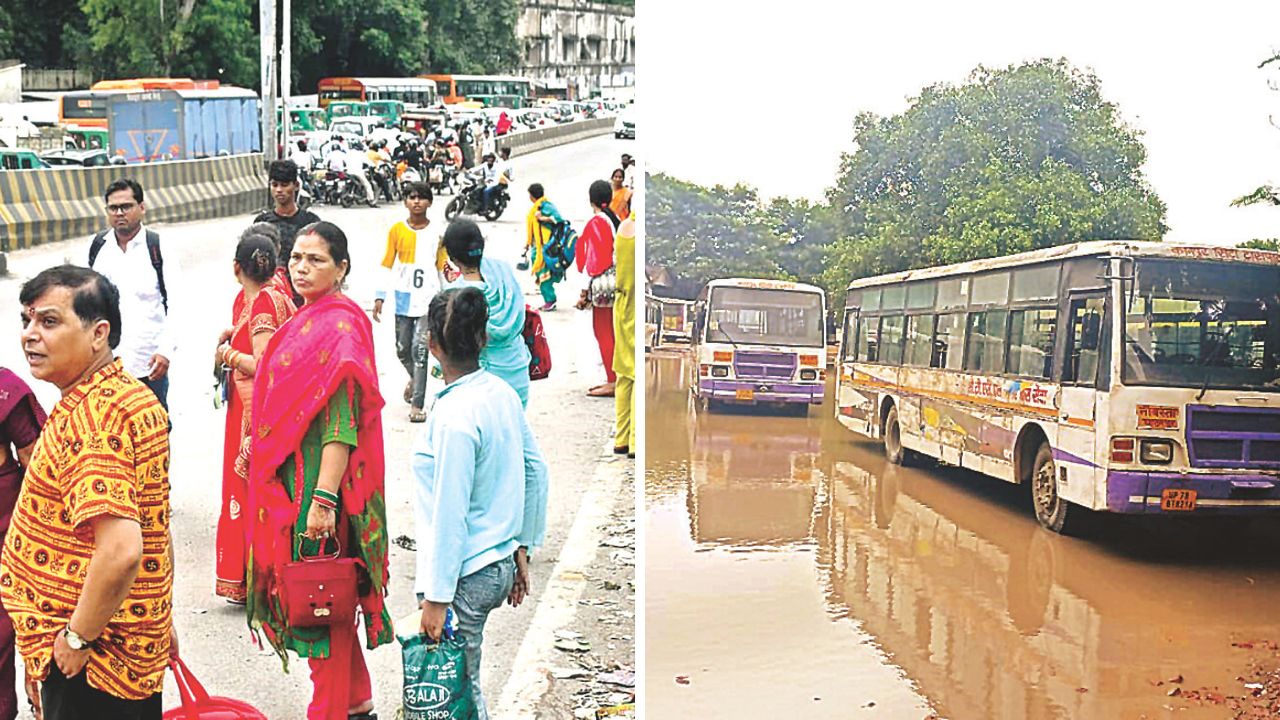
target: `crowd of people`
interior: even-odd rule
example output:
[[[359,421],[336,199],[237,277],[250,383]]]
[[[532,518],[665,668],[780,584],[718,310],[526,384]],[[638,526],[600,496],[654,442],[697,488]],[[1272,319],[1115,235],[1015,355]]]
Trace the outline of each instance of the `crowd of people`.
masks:
[[[478,679],[487,615],[505,602],[518,606],[529,593],[529,555],[545,535],[548,470],[524,411],[529,400],[531,354],[524,335],[527,309],[512,265],[486,255],[484,234],[465,216],[438,231],[427,217],[434,197],[429,182],[408,182],[403,189],[406,216],[388,230],[380,288],[370,317],[343,291],[353,263],[345,231],[298,207],[299,167],[283,159],[267,169],[273,205],[241,233],[230,260],[238,286],[227,327],[211,343],[226,407],[221,503],[217,524],[214,593],[243,609],[254,635],[287,661],[289,652],[309,662],[313,691],[306,718],[376,718],[359,625],[371,650],[395,637],[386,604],[389,586],[382,392],[375,360],[373,333],[392,290],[396,354],[408,377],[403,393],[411,422],[426,423],[411,447],[418,571],[412,591],[421,607],[421,633],[438,641],[452,607],[480,717],[487,717]],[[56,385],[63,397],[47,415],[18,375],[0,368],[0,602],[0,720],[17,716],[14,647],[22,654],[27,699],[42,718],[160,718],[164,670],[180,647],[171,617],[174,574],[169,487],[168,369],[177,344],[174,307],[182,304],[183,275],[174,253],[165,256],[160,233],[145,226],[145,190],[134,180],[120,179],[104,191],[109,227],[91,240],[83,265],[63,265],[43,271],[22,286],[23,348],[33,378]],[[576,232],[535,183],[529,187],[528,252],[545,311],[556,310],[555,286],[573,263],[587,279],[576,306],[588,309],[608,380],[587,394],[616,397],[615,453],[634,455],[634,223],[626,155],[621,168],[588,188],[593,218]],[[299,615],[296,564],[317,558],[332,563],[338,582],[332,622]],[[429,377],[440,379],[427,408]]]

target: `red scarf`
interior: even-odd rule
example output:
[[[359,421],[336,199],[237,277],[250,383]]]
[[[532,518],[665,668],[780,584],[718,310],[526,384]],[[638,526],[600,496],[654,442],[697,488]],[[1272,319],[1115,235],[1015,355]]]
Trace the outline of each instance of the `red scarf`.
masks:
[[[292,530],[298,514],[278,475],[278,469],[290,455],[295,455],[299,474],[303,471],[299,448],[312,420],[323,410],[341,382],[346,384],[349,398],[359,399],[357,438],[340,485],[343,514],[350,517],[364,514],[369,499],[384,494],[384,463],[381,409],[385,405],[378,388],[371,323],[362,310],[346,296],[332,294],[305,306],[271,337],[256,373],[252,411],[252,448],[248,493],[253,583],[274,596],[275,569],[293,561]],[[360,598],[367,619],[377,623],[382,616],[384,589],[389,577],[386,553],[371,559],[367,571],[373,583],[369,593]],[[283,482],[296,483],[294,477]]]

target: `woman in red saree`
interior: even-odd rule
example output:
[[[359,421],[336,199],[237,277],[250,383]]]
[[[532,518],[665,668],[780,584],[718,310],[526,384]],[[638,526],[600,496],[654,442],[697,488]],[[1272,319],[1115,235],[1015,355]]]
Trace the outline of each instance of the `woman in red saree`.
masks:
[[[247,611],[250,627],[265,638],[287,664],[286,649],[309,659],[314,694],[305,716],[310,720],[338,720],[373,717],[372,685],[355,624],[320,627],[290,627],[282,604],[285,590],[277,581],[283,565],[336,550],[357,563],[357,589],[369,649],[391,641],[395,637],[383,599],[388,578],[383,445],[380,415],[384,402],[378,387],[371,323],[363,311],[340,291],[351,265],[346,237],[336,225],[321,221],[300,230],[288,264],[294,285],[306,303],[268,343],[254,386],[248,508],[250,546]]]
[[[233,270],[242,289],[234,301],[232,315],[233,327],[224,332],[217,350],[217,361],[232,369],[232,382],[229,388],[223,458],[222,500],[216,538],[216,594],[240,605],[245,601],[245,571],[247,559],[243,510],[246,500],[248,469],[248,448],[245,440],[248,435],[254,377],[257,365],[270,338],[293,315],[293,300],[272,281],[276,262],[275,247],[279,240],[278,230],[269,223],[253,224],[243,233],[236,249]]]

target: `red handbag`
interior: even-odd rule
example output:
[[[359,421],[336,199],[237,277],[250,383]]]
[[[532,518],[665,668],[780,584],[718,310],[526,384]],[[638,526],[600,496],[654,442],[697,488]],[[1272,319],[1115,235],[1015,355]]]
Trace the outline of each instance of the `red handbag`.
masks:
[[[351,558],[340,558],[340,544],[335,554],[312,557],[301,556],[301,561],[289,563],[279,569],[278,578],[283,604],[289,627],[307,627],[353,625],[357,600],[357,581],[355,560]]]
[[[210,696],[205,689],[180,659],[175,657],[170,660],[170,668],[174,674],[182,700],[182,705],[164,712],[162,720],[268,720],[266,715],[246,702],[224,697]]]

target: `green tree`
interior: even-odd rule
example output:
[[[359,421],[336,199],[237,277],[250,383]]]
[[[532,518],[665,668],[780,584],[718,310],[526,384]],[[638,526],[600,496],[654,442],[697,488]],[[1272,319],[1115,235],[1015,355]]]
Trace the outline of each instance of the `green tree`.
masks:
[[[1256,239],[1244,242],[1237,245],[1238,248],[1252,249],[1267,250],[1275,252],[1280,252],[1280,238],[1271,238],[1267,239]]]
[[[76,0],[49,0],[42,2],[20,2],[16,0],[0,0],[0,59],[16,58],[33,67],[67,68],[73,65],[74,59],[70,50],[75,47],[74,40],[83,33],[85,19]]]
[[[516,34],[516,27],[520,12],[520,0],[423,0],[428,19],[425,64],[430,71],[437,73],[489,74],[512,71],[519,63],[521,56]]]
[[[648,262],[667,267],[690,287],[699,287],[711,279],[736,276],[781,279],[795,279],[783,266],[784,244],[763,219],[759,199],[754,189],[742,185],[706,188],[662,174],[648,176],[646,184],[646,253]]]
[[[294,2],[292,61],[295,92],[302,94],[314,92],[321,77],[338,75],[385,76],[411,76],[421,73],[428,44],[428,0],[334,0],[323,2]]]
[[[1077,241],[1116,238],[1161,239],[1166,231],[1164,205],[1149,187],[1140,169],[1147,155],[1138,131],[1124,124],[1115,105],[1104,100],[1097,76],[1072,68],[1066,60],[1043,60],[997,70],[978,67],[962,85],[939,84],[924,88],[903,114],[885,118],[863,113],[855,121],[855,151],[842,156],[840,178],[828,195],[828,204],[839,209],[842,236],[827,251],[829,281],[1019,252]]]
[[[77,36],[76,55],[80,65],[92,69],[99,77],[116,78],[152,76],[188,76],[199,79],[214,79],[256,88],[258,84],[257,38],[253,21],[254,5],[246,0],[92,0],[81,0],[80,6],[86,20],[84,35]]]

